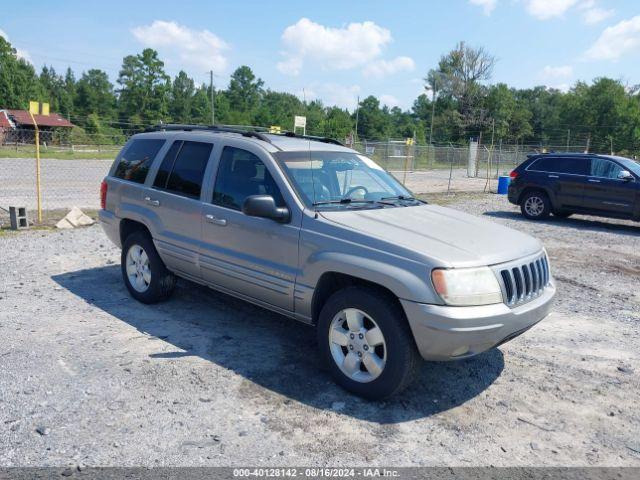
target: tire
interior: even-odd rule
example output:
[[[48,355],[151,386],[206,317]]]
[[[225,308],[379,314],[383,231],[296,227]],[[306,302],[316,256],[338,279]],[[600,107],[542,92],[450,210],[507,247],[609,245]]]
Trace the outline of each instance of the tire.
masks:
[[[326,364],[337,384],[355,394],[369,399],[378,400],[397,394],[407,387],[415,377],[421,364],[421,359],[402,309],[397,302],[384,292],[360,287],[348,287],[333,294],[326,302],[321,311],[317,327],[318,346],[322,361]],[[347,317],[353,320],[352,326],[360,322],[362,329],[351,328],[347,321]],[[378,343],[382,338],[382,344]]]
[[[551,204],[548,196],[544,191],[534,190],[526,193],[521,200],[520,205],[523,216],[529,219],[536,220],[547,219],[551,213]]]
[[[151,238],[146,232],[136,231],[129,235],[124,242],[121,255],[121,269],[124,282],[131,295],[137,300],[146,304],[156,303],[168,299],[173,292],[176,282],[176,278],[166,267],[157,252]],[[136,266],[137,254],[140,261]],[[136,282],[136,279],[142,279],[142,281]]]
[[[562,219],[570,217],[573,213],[573,212],[564,211],[561,211],[557,212],[553,212],[553,216]]]

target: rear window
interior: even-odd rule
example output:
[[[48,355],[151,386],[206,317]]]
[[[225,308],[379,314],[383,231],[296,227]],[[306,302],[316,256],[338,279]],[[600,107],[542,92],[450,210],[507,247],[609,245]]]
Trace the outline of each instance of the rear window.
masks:
[[[199,198],[205,170],[214,144],[204,142],[176,141],[168,151],[159,169],[154,182],[154,187],[192,198]]]
[[[139,139],[132,141],[122,155],[114,173],[115,177],[138,183],[144,183],[148,172],[155,157],[165,142],[165,140],[157,139]]]
[[[589,175],[591,164],[589,158],[573,157],[543,157],[534,161],[534,162],[527,170],[536,171],[558,173],[584,175]]]

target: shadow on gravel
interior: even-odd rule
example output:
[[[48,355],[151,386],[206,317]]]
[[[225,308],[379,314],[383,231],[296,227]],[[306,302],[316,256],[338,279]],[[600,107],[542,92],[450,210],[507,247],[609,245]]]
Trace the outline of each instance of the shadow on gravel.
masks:
[[[226,295],[186,281],[180,281],[170,301],[155,305],[143,305],[130,297],[122,282],[119,266],[106,266],[52,276],[54,281],[80,298],[144,333],[169,343],[183,351],[166,351],[166,343],[156,342],[160,350],[150,355],[153,360],[179,362],[183,357],[197,356],[237,373],[246,379],[235,394],[254,402],[278,402],[287,404],[292,400],[320,409],[333,409],[355,418],[384,424],[397,423],[425,417],[451,409],[478,395],[492,384],[505,367],[501,350],[494,349],[471,359],[441,363],[425,363],[420,375],[413,385],[401,395],[383,402],[370,402],[348,394],[334,384],[319,362],[313,328]],[[212,390],[220,385],[210,384]]]
[[[488,211],[483,214],[490,217],[513,220],[517,220],[534,224],[541,224],[552,225],[576,229],[586,231],[607,232],[631,236],[640,236],[640,222],[636,225],[632,224],[612,223],[598,220],[598,217],[576,218],[577,217],[562,218],[552,217],[545,220],[531,220],[527,219],[519,213],[515,212],[501,211]]]

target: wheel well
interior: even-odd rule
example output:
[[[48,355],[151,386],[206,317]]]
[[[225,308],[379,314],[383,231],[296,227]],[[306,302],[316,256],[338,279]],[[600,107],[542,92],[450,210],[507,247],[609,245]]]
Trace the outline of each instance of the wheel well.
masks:
[[[404,312],[397,296],[389,289],[376,283],[357,277],[336,272],[326,272],[319,279],[314,292],[312,303],[312,315],[313,323],[316,324],[323,306],[329,297],[338,291],[351,286],[360,286],[366,288],[377,290],[381,294],[386,296],[396,303],[400,308]]]
[[[145,233],[150,235],[148,228],[143,224],[139,222],[133,220],[127,219],[123,219],[120,223],[120,239],[121,245],[123,245],[127,237],[133,233],[137,231],[141,231]]]
[[[520,204],[524,198],[528,193],[535,192],[540,192],[545,195],[546,195],[548,199],[552,202],[551,196],[549,194],[545,189],[537,187],[526,187],[521,193],[517,203]]]

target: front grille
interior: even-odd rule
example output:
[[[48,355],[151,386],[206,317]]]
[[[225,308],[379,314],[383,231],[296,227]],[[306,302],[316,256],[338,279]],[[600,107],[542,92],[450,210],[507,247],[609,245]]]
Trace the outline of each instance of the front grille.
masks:
[[[499,272],[504,300],[508,306],[516,306],[527,302],[539,296],[550,281],[550,274],[548,260],[544,253],[539,256],[520,263],[514,262],[506,266],[501,266]]]

